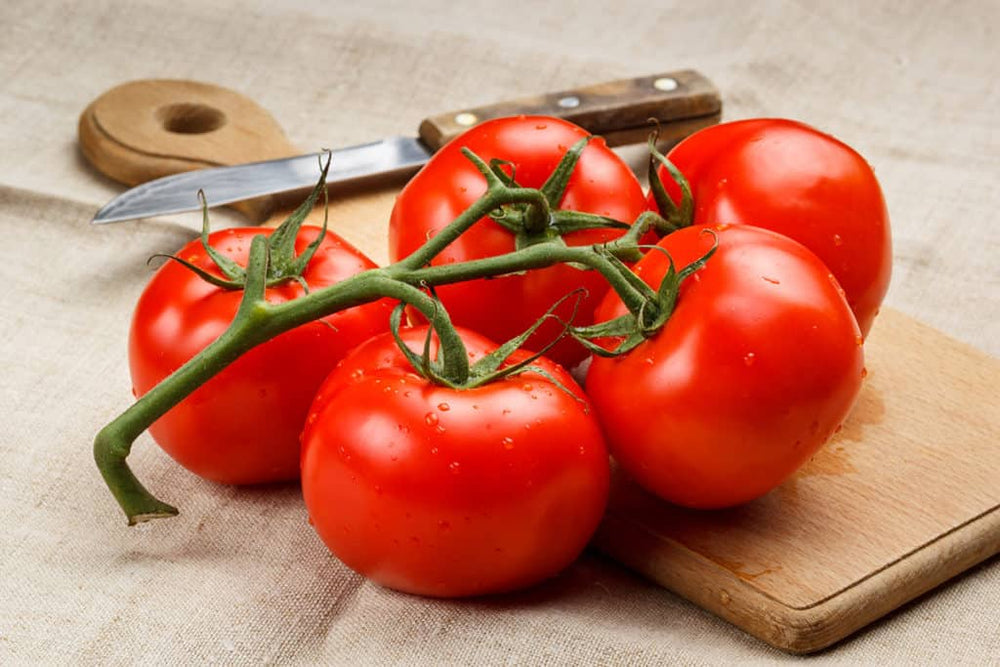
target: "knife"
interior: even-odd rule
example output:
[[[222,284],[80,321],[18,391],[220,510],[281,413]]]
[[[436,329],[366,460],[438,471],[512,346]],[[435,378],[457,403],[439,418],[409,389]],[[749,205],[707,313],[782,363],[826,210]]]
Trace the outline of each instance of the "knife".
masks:
[[[126,83],[109,91],[91,103],[80,117],[79,132],[81,151],[101,173],[133,187],[100,209],[92,222],[107,223],[195,210],[201,207],[196,193],[202,189],[210,206],[243,202],[244,213],[254,209],[253,198],[312,187],[319,177],[319,153],[298,154],[271,115],[242,95],[220,87],[191,81],[147,80]],[[417,137],[391,137],[370,143],[333,150],[328,184],[407,178],[423,165],[436,150],[471,126],[488,119],[519,114],[553,115],[570,120],[615,146],[644,141],[651,131],[650,118],[659,121],[661,142],[676,141],[721,119],[721,99],[714,85],[697,71],[685,70],[617,81],[442,114],[423,120]]]

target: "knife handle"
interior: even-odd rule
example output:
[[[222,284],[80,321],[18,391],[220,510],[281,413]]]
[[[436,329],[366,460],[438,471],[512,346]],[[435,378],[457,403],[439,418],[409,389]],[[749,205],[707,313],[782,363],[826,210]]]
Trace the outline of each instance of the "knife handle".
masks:
[[[617,81],[445,113],[425,119],[420,125],[419,134],[424,143],[436,151],[446,143],[475,124],[490,119],[514,115],[541,115],[561,117],[583,127],[592,134],[603,136],[610,147],[644,141],[651,131],[650,119],[656,119],[661,125],[661,141],[668,142],[682,138],[701,128],[717,123],[721,116],[721,98],[715,86],[699,72],[683,70]]]

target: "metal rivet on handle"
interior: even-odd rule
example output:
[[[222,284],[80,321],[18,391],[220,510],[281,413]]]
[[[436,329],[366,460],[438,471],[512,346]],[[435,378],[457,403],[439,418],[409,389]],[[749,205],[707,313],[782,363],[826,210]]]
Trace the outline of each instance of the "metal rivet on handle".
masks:
[[[653,81],[653,87],[658,90],[668,92],[677,89],[679,84],[675,79],[668,77],[661,77]]]
[[[475,114],[467,112],[463,112],[457,114],[454,118],[454,122],[460,125],[465,126],[471,126],[475,124],[478,119]]]
[[[579,97],[570,95],[562,98],[557,101],[558,106],[562,108],[570,109],[578,107],[580,105],[581,101]]]

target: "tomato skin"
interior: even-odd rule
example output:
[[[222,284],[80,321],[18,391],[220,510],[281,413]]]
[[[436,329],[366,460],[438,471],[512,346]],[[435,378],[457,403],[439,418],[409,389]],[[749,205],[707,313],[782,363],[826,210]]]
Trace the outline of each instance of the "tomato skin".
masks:
[[[299,437],[309,405],[324,377],[351,348],[373,335],[387,331],[391,303],[385,300],[339,312],[320,321],[303,325],[249,351],[157,420],[149,429],[154,439],[174,460],[201,477],[226,484],[250,484],[296,479],[299,475]],[[217,338],[233,320],[243,291],[215,287],[174,261],[161,266],[143,292],[134,311],[129,338],[129,361],[135,395],[141,396]],[[375,265],[350,245],[329,232],[303,274],[311,288],[325,287]],[[258,228],[232,228],[210,234],[210,245],[245,267],[252,237],[258,234],[270,234],[273,230]],[[176,255],[220,276],[198,239],[182,248]],[[271,304],[290,300],[304,293],[300,284],[291,283],[267,289],[266,298]],[[320,230],[308,227],[299,233],[295,249],[300,253]]]
[[[375,337],[352,352],[325,381],[310,412],[302,442],[302,489],[311,522],[330,550],[348,566],[384,586],[406,592],[439,597],[469,596],[521,589],[557,574],[578,556],[597,527],[608,499],[609,459],[601,432],[581,391],[564,369],[543,358],[535,362],[577,395],[572,397],[538,374],[528,373],[469,390],[455,390],[435,385],[414,373],[390,335]],[[497,346],[475,333],[459,329],[474,360]],[[413,349],[420,350],[426,328],[403,330],[403,337]]]
[[[748,224],[773,230],[800,242],[821,258],[838,280],[865,336],[869,331],[889,285],[892,258],[890,226],[885,202],[878,182],[870,166],[857,152],[839,140],[801,123],[782,119],[757,119],[718,124],[692,135],[676,146],[667,156],[690,181],[694,200],[694,224]],[[658,173],[675,201],[679,200],[679,190],[661,166]],[[648,203],[655,209],[651,193]]]
[[[389,229],[390,256],[394,262],[410,254],[479,199],[486,191],[485,179],[460,150],[466,146],[487,162],[497,157],[514,163],[516,182],[526,187],[541,187],[569,148],[588,133],[572,123],[549,117],[521,116],[485,121],[444,146],[403,189],[393,209]],[[514,275],[438,287],[437,292],[455,323],[502,342],[522,333],[559,299],[581,286],[590,294],[581,303],[576,323],[592,323],[593,311],[608,286],[598,273],[561,265]],[[592,213],[631,223],[647,208],[641,186],[627,165],[598,138],[594,138],[583,151],[561,201],[559,208]],[[514,235],[489,218],[483,218],[431,263],[439,265],[504,254],[515,249]],[[569,367],[587,356],[583,347],[566,337],[547,356]],[[622,230],[586,230],[563,235],[567,244],[573,246],[604,242],[620,236]],[[545,325],[526,343],[529,349],[539,349],[558,335],[560,327],[554,321]],[[568,302],[558,313],[567,317],[573,309]]]
[[[616,460],[640,485],[665,500],[688,507],[707,509],[733,506],[761,496],[785,480],[836,431],[854,404],[864,375],[861,334],[835,280],[823,263],[803,246],[779,234],[748,226],[715,226],[719,247],[705,266],[682,284],[674,313],[663,329],[626,355],[615,359],[594,358],[585,384]],[[713,238],[701,228],[690,226],[660,241],[680,268],[704,254]],[[649,285],[658,285],[668,262],[662,252],[651,251],[636,265],[636,271]],[[597,310],[601,321],[625,313],[625,308],[612,292]]]

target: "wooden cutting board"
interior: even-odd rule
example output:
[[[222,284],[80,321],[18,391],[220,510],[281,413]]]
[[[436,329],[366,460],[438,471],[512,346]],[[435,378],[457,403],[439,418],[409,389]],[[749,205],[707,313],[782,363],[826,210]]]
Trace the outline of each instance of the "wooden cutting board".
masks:
[[[619,474],[616,478],[610,509],[595,541],[598,548],[677,593],[781,649],[804,653],[824,648],[1000,550],[1000,362],[894,310],[884,308],[865,345],[868,373],[860,399],[842,430],[791,479],[765,497],[733,510],[709,512],[686,511],[656,500]]]
[[[840,432],[789,481],[763,498],[737,509],[712,512],[686,511],[656,500],[616,472],[609,511],[594,541],[595,547],[671,590],[781,649],[805,654],[826,647],[970,567],[1000,552],[1000,361],[952,339],[896,311],[885,308],[866,343],[868,375],[858,404]],[[200,166],[264,159],[296,153],[272,118],[253,103],[228,91],[191,83],[181,99],[161,82],[154,82],[137,102],[175,110],[157,119],[160,126],[122,136],[115,128],[129,127],[128,119],[116,118],[116,102],[103,95],[80,118],[80,141],[85,154],[102,172],[129,184]],[[379,263],[386,261],[387,222],[398,183],[336,193],[330,212],[331,227]],[[277,222],[294,202],[271,198],[248,203],[240,208],[255,221]],[[235,148],[215,134],[224,120],[204,108],[221,107],[252,122],[241,123],[240,145]],[[163,135],[168,120],[178,127]]]

